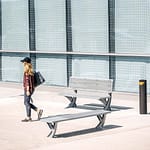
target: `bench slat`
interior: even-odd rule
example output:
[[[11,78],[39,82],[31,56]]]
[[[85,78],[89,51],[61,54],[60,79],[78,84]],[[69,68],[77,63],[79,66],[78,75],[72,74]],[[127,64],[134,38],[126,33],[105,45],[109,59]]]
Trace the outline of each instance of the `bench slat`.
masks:
[[[69,87],[77,89],[79,88],[80,89],[84,88],[82,89],[86,89],[90,88],[88,89],[93,89],[97,90],[106,91],[111,93],[112,91],[112,86],[113,80],[111,79],[95,79],[87,78],[83,78],[77,77],[79,78],[75,77],[70,77],[70,80]]]
[[[72,97],[88,98],[92,99],[90,98],[94,99],[107,98],[108,98],[111,96],[107,93],[100,93],[96,91],[95,92],[93,91],[80,91],[79,89],[78,93],[70,92],[66,92],[68,91],[61,93],[60,94],[60,95]]]
[[[82,118],[94,116],[99,115],[110,113],[110,111],[102,110],[93,110],[95,111],[81,112],[83,113],[69,114],[63,114],[61,115],[51,116],[44,118],[39,119],[43,122],[50,122],[48,123],[53,122],[60,122],[70,120]]]

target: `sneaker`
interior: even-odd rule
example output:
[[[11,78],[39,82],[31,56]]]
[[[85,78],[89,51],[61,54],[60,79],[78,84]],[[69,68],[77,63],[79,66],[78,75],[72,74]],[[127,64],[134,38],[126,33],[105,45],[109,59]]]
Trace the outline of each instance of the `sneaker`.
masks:
[[[33,120],[30,118],[26,118],[20,121],[24,122],[28,122]]]
[[[41,108],[38,113],[38,119],[39,121],[43,113],[43,110]]]

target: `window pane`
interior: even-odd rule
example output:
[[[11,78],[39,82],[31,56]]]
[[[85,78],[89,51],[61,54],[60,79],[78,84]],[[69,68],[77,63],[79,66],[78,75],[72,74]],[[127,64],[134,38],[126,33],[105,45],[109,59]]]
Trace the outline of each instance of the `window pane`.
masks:
[[[53,56],[41,54],[38,54],[37,57],[36,63],[37,67],[37,71],[40,71],[41,73],[44,77],[46,81],[45,80],[45,84],[54,85],[59,85],[66,86],[67,84],[67,79],[66,74],[67,76],[66,72],[67,74],[66,67],[66,57],[64,56]]]
[[[29,49],[28,42],[29,44],[28,35],[29,37],[28,24],[28,2],[27,0],[23,0],[11,1],[1,0],[2,6],[2,49],[13,50],[25,50]]]
[[[105,78],[103,79],[109,78],[109,72],[108,63],[109,65],[108,57],[73,57],[73,68],[72,75],[74,76],[83,77],[100,78]]]
[[[149,18],[150,11],[149,7],[150,5],[150,1],[148,0],[143,1],[141,0],[124,0],[126,1],[120,0],[116,0],[116,8],[115,25],[116,29],[115,30],[115,34],[116,52],[123,53],[131,53],[135,52],[137,53],[141,53],[146,52],[144,53],[149,53],[150,42],[149,38],[150,39],[150,16]]]
[[[37,50],[56,51],[66,51],[66,30],[65,23],[65,0],[46,0],[42,1],[40,0],[36,0],[35,3],[35,15],[36,33],[36,48]]]
[[[123,57],[119,57],[117,58],[116,59],[116,73],[115,90],[118,91],[123,91],[138,92],[139,90],[139,85],[138,83],[140,79],[149,79],[149,75],[150,71],[149,72],[150,65],[150,61],[149,59],[141,58],[137,58]],[[149,89],[150,89],[149,85],[148,88]]]
[[[2,56],[2,81],[20,82],[22,82],[23,76],[23,64],[19,61],[26,56],[22,55],[24,54],[5,53],[7,54],[4,53]]]
[[[72,5],[72,33],[73,47],[73,51],[86,52],[108,52],[108,2],[103,0],[73,0],[71,1]]]

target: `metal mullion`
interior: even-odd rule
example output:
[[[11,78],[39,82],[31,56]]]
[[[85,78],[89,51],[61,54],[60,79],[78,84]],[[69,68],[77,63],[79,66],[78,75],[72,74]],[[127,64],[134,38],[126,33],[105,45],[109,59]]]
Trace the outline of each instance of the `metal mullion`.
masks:
[[[28,7],[29,21],[29,50],[32,51],[36,51],[36,43],[35,28],[35,11],[34,0],[28,0]],[[33,67],[36,69],[36,53],[30,53],[30,56],[32,60]]]
[[[71,0],[66,0],[66,50],[67,52],[71,52],[73,51],[72,46],[72,23],[71,8]],[[67,62],[67,86],[69,86],[69,79],[71,75],[72,77],[72,55],[68,55],[66,56]]]
[[[1,6],[2,1],[0,0],[0,50],[2,50],[2,4]],[[0,53],[0,81],[2,81],[2,53]]]
[[[115,0],[108,0],[108,22],[109,38],[109,53],[115,53]],[[115,61],[116,57],[112,56],[109,56],[109,77],[110,79],[114,79],[115,82],[116,72],[116,66]]]

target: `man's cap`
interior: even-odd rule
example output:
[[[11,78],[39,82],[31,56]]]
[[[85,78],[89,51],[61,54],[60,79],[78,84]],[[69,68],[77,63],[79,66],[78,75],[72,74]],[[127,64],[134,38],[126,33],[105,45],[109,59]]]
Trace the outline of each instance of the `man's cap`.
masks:
[[[31,63],[31,59],[29,57],[25,57],[25,58],[20,61],[23,62]]]

